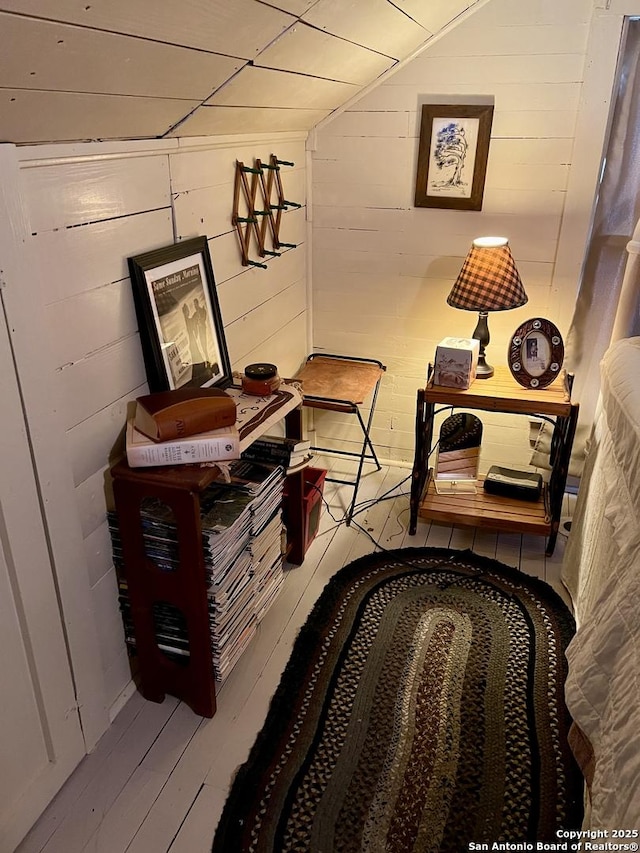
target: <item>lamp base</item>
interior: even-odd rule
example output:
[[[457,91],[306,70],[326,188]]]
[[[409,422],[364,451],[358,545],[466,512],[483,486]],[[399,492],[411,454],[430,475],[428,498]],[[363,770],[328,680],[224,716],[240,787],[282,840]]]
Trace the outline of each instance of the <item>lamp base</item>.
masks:
[[[488,379],[494,375],[494,368],[490,365],[487,364],[483,356],[479,360],[476,368],[476,379]]]
[[[484,311],[480,311],[478,317],[478,322],[472,336],[479,340],[479,353],[476,371],[476,378],[483,379],[488,379],[494,375],[494,370],[492,366],[488,365],[485,359],[485,348],[488,344],[490,340],[490,336],[488,326],[488,312]]]

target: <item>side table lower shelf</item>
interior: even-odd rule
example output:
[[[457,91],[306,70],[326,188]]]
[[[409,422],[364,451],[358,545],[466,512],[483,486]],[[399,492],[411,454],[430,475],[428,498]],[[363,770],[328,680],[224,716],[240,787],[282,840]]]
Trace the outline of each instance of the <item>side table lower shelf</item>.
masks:
[[[430,469],[427,484],[418,508],[418,516],[424,519],[449,524],[547,536],[552,536],[554,532],[552,523],[546,507],[545,491],[538,501],[526,501],[493,495],[485,492],[480,481],[476,493],[463,492],[437,493],[435,487],[431,470]]]

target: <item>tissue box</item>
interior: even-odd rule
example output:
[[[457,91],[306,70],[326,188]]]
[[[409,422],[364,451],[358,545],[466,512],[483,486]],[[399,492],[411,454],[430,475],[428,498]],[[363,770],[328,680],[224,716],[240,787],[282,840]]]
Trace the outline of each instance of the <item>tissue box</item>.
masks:
[[[475,339],[447,337],[437,345],[435,361],[433,384],[441,386],[456,388],[462,390],[469,388],[475,378],[479,352],[479,341]]]

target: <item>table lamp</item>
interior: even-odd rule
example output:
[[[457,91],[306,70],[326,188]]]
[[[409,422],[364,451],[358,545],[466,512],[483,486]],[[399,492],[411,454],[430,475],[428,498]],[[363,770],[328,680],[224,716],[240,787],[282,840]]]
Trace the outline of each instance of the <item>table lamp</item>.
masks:
[[[485,349],[490,340],[488,324],[488,312],[507,310],[523,306],[528,300],[506,238],[502,237],[481,237],[473,240],[472,247],[467,256],[447,300],[452,307],[479,312],[478,322],[472,337],[479,340],[479,354],[476,378],[490,378],[494,372],[493,367],[487,364],[485,358]]]

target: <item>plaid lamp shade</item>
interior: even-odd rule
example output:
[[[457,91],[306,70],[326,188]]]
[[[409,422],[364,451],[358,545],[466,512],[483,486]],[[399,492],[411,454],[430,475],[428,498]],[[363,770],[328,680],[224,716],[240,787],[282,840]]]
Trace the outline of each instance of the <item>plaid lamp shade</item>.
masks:
[[[447,299],[448,304],[458,309],[482,311],[498,311],[512,309],[524,305],[528,300],[506,238],[478,238],[473,243],[455,283]]]

